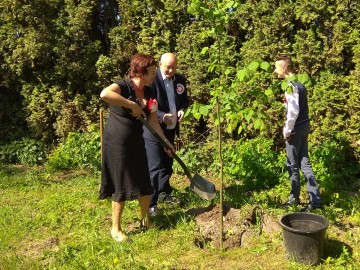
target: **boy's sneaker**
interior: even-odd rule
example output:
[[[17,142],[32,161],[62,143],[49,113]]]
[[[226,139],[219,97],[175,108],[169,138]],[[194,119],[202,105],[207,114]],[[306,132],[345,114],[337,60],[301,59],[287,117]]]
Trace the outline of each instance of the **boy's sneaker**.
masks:
[[[301,208],[301,212],[310,212],[311,210],[318,209],[323,209],[322,204],[316,205],[315,205],[311,203],[310,203],[302,209]]]
[[[153,206],[155,207],[150,207],[149,212],[151,217],[155,217],[156,216],[159,214],[159,211],[157,206]]]
[[[295,205],[298,205],[299,204],[299,200],[294,198],[292,199],[291,199],[284,203],[283,205],[287,207]]]

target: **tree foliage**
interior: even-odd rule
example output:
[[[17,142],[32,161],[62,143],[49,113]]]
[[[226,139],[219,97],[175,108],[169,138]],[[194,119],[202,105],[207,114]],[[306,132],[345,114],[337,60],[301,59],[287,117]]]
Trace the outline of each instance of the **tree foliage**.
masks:
[[[245,139],[260,136],[273,139],[275,149],[282,148],[281,128],[284,115],[281,84],[272,75],[274,59],[281,54],[287,54],[293,58],[298,73],[310,75],[311,83],[308,87],[313,130],[311,145],[319,145],[337,135],[348,142],[348,160],[360,158],[360,121],[359,98],[360,56],[360,9],[358,1],[326,0],[265,0],[261,1],[239,0],[205,1],[201,0],[183,1],[157,0],[136,1],[114,0],[50,0],[2,0],[0,4],[0,137],[2,141],[18,140],[24,136],[48,142],[65,139],[71,131],[86,131],[90,125],[98,121],[98,109],[104,105],[99,98],[100,90],[117,78],[124,78],[128,70],[130,57],[137,51],[151,53],[158,59],[163,52],[172,51],[178,55],[178,70],[187,77],[192,105],[182,132],[183,137],[195,142],[200,139],[203,143],[214,138],[214,128],[217,124],[214,109],[214,98],[219,96],[222,106],[222,125],[226,139]],[[220,39],[215,36],[221,32]]]

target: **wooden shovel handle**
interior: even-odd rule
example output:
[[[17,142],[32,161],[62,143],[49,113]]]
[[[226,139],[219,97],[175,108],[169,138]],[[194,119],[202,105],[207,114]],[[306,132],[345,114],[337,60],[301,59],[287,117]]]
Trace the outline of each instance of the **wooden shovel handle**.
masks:
[[[102,150],[103,134],[103,111],[100,107],[100,143],[101,157],[101,161],[102,159]]]

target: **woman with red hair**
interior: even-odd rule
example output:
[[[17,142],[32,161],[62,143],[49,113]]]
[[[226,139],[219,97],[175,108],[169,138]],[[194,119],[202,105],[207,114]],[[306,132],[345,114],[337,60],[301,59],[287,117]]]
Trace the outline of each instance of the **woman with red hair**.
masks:
[[[125,201],[137,199],[140,203],[142,226],[149,228],[152,224],[149,217],[150,194],[154,193],[150,181],[147,158],[143,136],[143,125],[137,118],[142,117],[146,118],[149,123],[156,132],[166,141],[167,141],[158,122],[156,113],[157,105],[152,89],[148,86],[155,80],[156,64],[155,60],[152,56],[138,53],[132,57],[130,71],[130,79],[115,82],[102,90],[100,96],[105,102],[109,104],[110,112],[104,131],[102,145],[102,178],[99,195],[101,200],[112,196],[112,224],[111,235],[116,242],[125,241],[127,238],[121,226],[121,217],[125,205]],[[173,146],[168,142],[171,149],[174,151]]]

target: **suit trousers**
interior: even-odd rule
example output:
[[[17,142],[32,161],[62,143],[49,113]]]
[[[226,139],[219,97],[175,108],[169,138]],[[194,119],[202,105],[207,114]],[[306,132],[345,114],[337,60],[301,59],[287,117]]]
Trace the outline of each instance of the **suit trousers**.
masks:
[[[163,146],[159,143],[155,137],[152,138],[154,139],[144,138],[148,161],[151,182],[154,192],[151,196],[150,201],[150,207],[156,206],[161,193],[165,193],[166,195],[170,195],[172,191],[172,187],[170,185],[170,178],[173,172],[172,166],[173,164],[173,158],[169,156],[165,151]],[[163,129],[165,137],[174,145],[175,135],[175,129],[171,130]]]

